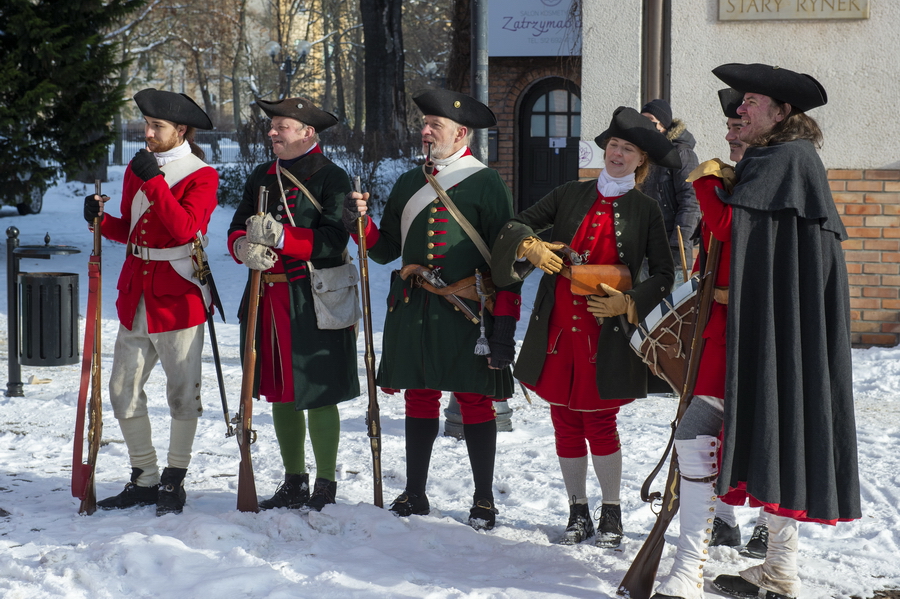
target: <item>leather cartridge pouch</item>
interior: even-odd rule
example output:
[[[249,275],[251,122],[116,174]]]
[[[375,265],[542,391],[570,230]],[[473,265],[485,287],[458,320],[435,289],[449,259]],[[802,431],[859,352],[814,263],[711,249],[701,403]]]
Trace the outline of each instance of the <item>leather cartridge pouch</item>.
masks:
[[[575,295],[592,295],[607,296],[599,284],[603,283],[623,292],[632,289],[632,280],[630,271],[626,265],[584,264],[586,265],[573,265],[564,267],[559,273],[570,280],[570,290]]]

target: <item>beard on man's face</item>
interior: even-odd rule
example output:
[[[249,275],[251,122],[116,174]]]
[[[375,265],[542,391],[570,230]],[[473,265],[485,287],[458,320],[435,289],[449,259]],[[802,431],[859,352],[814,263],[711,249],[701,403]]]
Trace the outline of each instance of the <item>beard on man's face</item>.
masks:
[[[452,141],[441,144],[434,142],[429,145],[431,145],[431,154],[433,159],[442,159],[447,158],[454,153]],[[427,155],[428,145],[426,142],[424,146]]]
[[[166,139],[152,138],[146,138],[145,140],[150,151],[154,153],[161,153],[169,151],[173,149],[181,143],[177,134],[173,134],[172,136]]]

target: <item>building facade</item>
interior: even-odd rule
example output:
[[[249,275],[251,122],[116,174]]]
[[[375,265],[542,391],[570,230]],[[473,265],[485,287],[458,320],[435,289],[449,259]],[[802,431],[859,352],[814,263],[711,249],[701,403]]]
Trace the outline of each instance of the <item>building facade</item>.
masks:
[[[900,121],[889,110],[900,96],[900,55],[893,50],[900,41],[900,3],[880,0],[650,0],[627,2],[619,0],[579,0],[567,8],[568,0],[529,0],[515,15],[506,0],[491,0],[490,102],[499,117],[492,166],[498,169],[513,189],[517,209],[523,209],[564,180],[597,176],[603,156],[592,140],[607,127],[612,111],[620,105],[636,107],[655,97],[665,97],[696,139],[699,160],[727,156],[724,119],[715,92],[723,86],[710,70],[727,62],[773,64],[815,76],[828,92],[828,104],[809,113],[821,126],[825,139],[820,155],[828,171],[835,202],[851,237],[844,244],[851,286],[853,344],[894,346],[900,342]],[[556,56],[516,56],[521,48],[495,54],[495,5],[501,8],[507,29],[545,29],[557,13],[576,17],[571,24],[580,30],[579,44],[561,44]],[[661,70],[648,74],[648,64]],[[577,156],[577,170],[570,165]]]

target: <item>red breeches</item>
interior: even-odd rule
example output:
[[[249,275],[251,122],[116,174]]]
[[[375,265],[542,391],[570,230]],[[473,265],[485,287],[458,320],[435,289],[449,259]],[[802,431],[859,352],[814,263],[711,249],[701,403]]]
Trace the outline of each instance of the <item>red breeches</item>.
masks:
[[[495,419],[495,411],[492,399],[486,395],[462,392],[454,392],[459,405],[462,418],[464,424],[477,424],[490,421]],[[439,418],[442,392],[438,390],[424,389],[408,389],[404,394],[406,409],[406,416],[416,418]]]
[[[578,458],[586,456],[589,446],[591,455],[605,456],[614,453],[621,448],[617,431],[616,420],[619,408],[595,411],[575,411],[563,406],[551,404],[550,409],[555,435],[557,455],[564,458]]]

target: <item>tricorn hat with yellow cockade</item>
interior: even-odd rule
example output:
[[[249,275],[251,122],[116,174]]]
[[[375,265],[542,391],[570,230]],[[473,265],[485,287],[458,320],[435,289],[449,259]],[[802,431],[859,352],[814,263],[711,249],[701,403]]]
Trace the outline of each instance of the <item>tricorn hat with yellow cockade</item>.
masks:
[[[415,96],[413,100],[424,115],[431,115],[447,118],[472,129],[488,128],[497,124],[496,116],[487,106],[468,95],[448,90],[437,89],[423,92]]]
[[[334,115],[317,107],[307,97],[294,97],[276,101],[269,101],[258,99],[254,102],[271,118],[278,116],[291,118],[313,127],[318,133],[338,123],[338,118]]]

